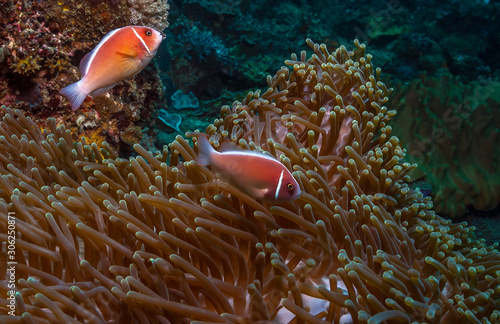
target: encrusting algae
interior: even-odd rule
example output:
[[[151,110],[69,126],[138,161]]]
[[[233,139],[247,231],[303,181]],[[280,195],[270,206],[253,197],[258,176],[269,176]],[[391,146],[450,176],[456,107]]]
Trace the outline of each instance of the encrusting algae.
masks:
[[[385,107],[390,91],[380,80],[380,69],[374,69],[362,43],[351,52],[342,46],[333,52],[308,40],[315,53],[308,59],[305,52],[293,57],[274,77],[268,77],[268,91],[251,93],[242,101],[222,108],[221,117],[206,129],[207,138],[216,146],[228,139],[248,150],[264,151],[280,160],[293,174],[303,191],[298,199],[277,204],[253,199],[220,179],[211,170],[195,163],[197,152],[180,136],[160,155],[154,156],[138,145],[133,146],[139,155],[128,159],[118,158],[104,142],[102,146],[73,141],[70,132],[50,119],[48,129],[41,132],[34,123],[19,112],[3,107],[4,118],[0,125],[0,224],[3,242],[6,238],[8,212],[16,214],[16,317],[6,315],[10,309],[7,299],[0,300],[0,323],[90,322],[95,323],[265,323],[269,321],[299,323],[380,323],[385,322],[478,323],[499,321],[500,259],[496,246],[488,246],[474,238],[473,228],[464,223],[454,224],[433,213],[431,200],[406,185],[406,174],[415,166],[401,161],[405,153],[387,123],[395,113]],[[1,258],[3,280],[0,284],[1,297],[8,295],[5,273],[7,250],[3,244]],[[187,134],[195,139],[198,131]]]

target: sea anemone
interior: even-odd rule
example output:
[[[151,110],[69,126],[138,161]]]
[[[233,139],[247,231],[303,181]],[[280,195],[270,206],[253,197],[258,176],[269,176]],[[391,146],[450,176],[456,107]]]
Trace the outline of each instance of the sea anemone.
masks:
[[[416,166],[401,162],[405,153],[387,123],[395,113],[385,107],[390,91],[380,80],[380,69],[374,69],[362,43],[350,52],[343,46],[333,51],[307,40],[314,53],[309,59],[305,52],[291,58],[268,82],[268,91],[251,93],[241,102],[221,108],[221,117],[204,131],[215,147],[227,139],[247,150],[263,151],[281,160],[299,182],[303,193],[297,200],[278,204],[256,200],[219,178],[213,171],[194,162],[198,152],[181,135],[157,157],[138,145],[133,145],[139,156],[121,159],[104,142],[102,147],[84,140],[74,143],[70,132],[50,118],[47,130],[40,131],[32,120],[3,106],[4,119],[0,124],[0,235],[6,242],[9,216],[15,216],[15,289],[8,286],[7,276],[0,285],[0,294],[14,300],[13,316],[0,316],[2,322],[24,321],[28,322],[253,323],[280,322],[303,323],[462,322],[497,321],[498,314],[500,260],[495,246],[488,247],[474,237],[473,228],[445,220],[432,212],[432,201],[404,183],[408,172]],[[1,265],[8,265],[10,241],[2,246]],[[11,312],[8,298],[0,303],[0,313]],[[186,134],[196,141],[197,131]]]

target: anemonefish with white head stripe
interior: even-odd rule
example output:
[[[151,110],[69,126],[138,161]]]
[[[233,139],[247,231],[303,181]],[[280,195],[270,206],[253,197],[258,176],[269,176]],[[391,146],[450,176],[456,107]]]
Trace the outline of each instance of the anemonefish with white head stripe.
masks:
[[[215,171],[228,177],[230,183],[245,193],[255,198],[270,201],[284,201],[293,200],[299,197],[301,192],[299,185],[290,172],[284,165],[272,157],[262,153],[252,151],[242,150],[231,142],[224,142],[221,146],[221,152],[218,152],[213,148],[204,134],[200,134],[196,143],[199,152],[196,161],[199,165],[210,165]]]
[[[62,88],[59,92],[68,98],[71,104],[73,110],[78,109],[87,96],[98,96],[106,93],[119,82],[136,74],[142,70],[154,57],[163,38],[161,33],[152,28],[140,26],[129,26],[116,29],[107,34],[95,48],[82,59],[79,66],[82,76],[81,80],[66,87]]]

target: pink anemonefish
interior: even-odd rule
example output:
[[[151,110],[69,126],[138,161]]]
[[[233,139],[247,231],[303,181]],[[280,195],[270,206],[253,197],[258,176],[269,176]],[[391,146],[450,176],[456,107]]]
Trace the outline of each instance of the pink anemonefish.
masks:
[[[214,170],[220,174],[227,175],[230,183],[252,197],[269,201],[284,201],[293,200],[299,197],[301,192],[299,185],[287,168],[274,158],[265,154],[258,152],[242,150],[231,142],[224,142],[221,146],[221,152],[218,152],[213,148],[204,134],[200,134],[196,143],[199,151],[196,161],[201,165],[210,165]]]
[[[79,67],[83,78],[79,81],[61,89],[59,92],[68,98],[71,103],[72,110],[77,110],[88,95],[93,97],[105,94],[107,92],[119,82],[136,74],[142,70],[154,57],[163,38],[161,33],[152,28],[140,26],[128,26],[113,30],[106,35],[95,48],[82,59]]]

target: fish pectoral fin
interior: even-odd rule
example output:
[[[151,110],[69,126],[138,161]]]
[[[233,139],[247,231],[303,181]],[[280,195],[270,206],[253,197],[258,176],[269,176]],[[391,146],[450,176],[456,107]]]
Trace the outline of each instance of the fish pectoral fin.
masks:
[[[113,88],[116,84],[113,84],[113,85],[101,88],[94,90],[88,94],[92,97],[95,97],[100,96],[106,93]]]
[[[133,76],[142,70],[141,65],[141,61],[139,57],[137,56],[131,55],[124,52],[118,52],[119,55],[117,59],[117,64],[127,77]]]
[[[137,52],[133,51],[126,51],[120,50],[115,53],[120,57],[120,58],[128,60],[139,60]]]

